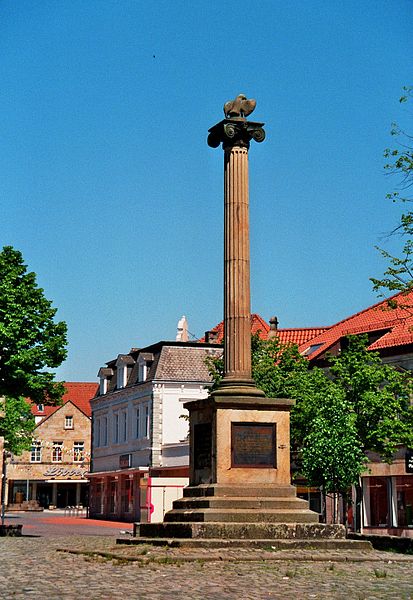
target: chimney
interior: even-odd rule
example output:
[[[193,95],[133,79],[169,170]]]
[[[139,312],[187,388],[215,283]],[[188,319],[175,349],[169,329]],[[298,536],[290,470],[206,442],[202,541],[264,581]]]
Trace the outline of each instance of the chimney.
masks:
[[[205,332],[205,342],[208,343],[219,343],[218,337],[218,333],[219,332],[210,330]]]
[[[271,339],[275,337],[277,337],[278,324],[278,320],[276,316],[274,316],[269,319],[270,327],[270,329],[268,333],[267,339]]]

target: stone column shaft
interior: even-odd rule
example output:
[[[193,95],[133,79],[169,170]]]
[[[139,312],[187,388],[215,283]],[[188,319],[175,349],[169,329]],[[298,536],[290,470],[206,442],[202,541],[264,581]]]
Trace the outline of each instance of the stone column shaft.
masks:
[[[250,273],[249,222],[248,156],[251,138],[260,143],[265,139],[265,131],[261,128],[263,124],[246,121],[244,116],[224,119],[209,130],[208,144],[216,149],[222,142],[224,153],[224,373],[220,386],[212,393],[216,395],[239,396],[264,396],[263,392],[257,389],[252,379],[251,358]],[[248,102],[255,107],[255,101],[247,101],[242,94],[236,101]]]
[[[244,382],[251,382],[250,308],[250,260],[249,237],[249,201],[248,178],[248,148],[239,146],[233,146],[225,149],[224,160],[224,325],[225,329],[224,342],[224,378],[229,384],[231,379],[239,383]]]

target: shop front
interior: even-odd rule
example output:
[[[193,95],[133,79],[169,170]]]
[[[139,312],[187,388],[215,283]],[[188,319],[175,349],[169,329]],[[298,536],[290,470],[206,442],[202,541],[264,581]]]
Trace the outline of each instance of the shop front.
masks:
[[[370,470],[369,474],[362,478],[363,518],[363,528],[366,533],[385,533],[413,538],[413,452],[400,449],[394,462],[390,465],[383,463],[373,462],[369,464]]]
[[[173,500],[182,497],[182,490],[188,483],[188,466],[172,468],[159,468],[153,469],[146,467],[121,469],[110,472],[90,473],[90,503],[89,516],[93,518],[124,521],[129,522],[161,522],[166,511],[172,507]]]
[[[29,503],[31,508],[37,506],[45,509],[62,508],[78,506],[87,507],[89,495],[89,482],[86,476],[88,469],[84,467],[63,467],[55,466],[43,467],[20,463],[10,465],[8,471],[7,492],[8,506],[9,510],[26,509]]]

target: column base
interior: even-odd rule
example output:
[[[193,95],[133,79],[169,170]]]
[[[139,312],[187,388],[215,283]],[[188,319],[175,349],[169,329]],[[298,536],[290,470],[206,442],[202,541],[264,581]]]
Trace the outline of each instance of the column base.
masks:
[[[255,382],[251,379],[238,379],[224,378],[217,389],[211,394],[212,397],[221,396],[246,396],[263,397],[266,395],[263,391],[256,387]]]

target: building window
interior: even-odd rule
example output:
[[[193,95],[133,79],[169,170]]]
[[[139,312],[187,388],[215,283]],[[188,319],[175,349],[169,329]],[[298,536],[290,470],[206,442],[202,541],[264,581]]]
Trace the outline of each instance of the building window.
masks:
[[[83,440],[78,442],[74,442],[73,449],[73,458],[74,462],[83,462],[84,460],[84,444]]]
[[[102,419],[102,446],[107,446],[108,444],[108,423],[107,418],[105,415]]]
[[[95,422],[95,436],[94,443],[95,447],[99,447],[100,445],[100,424],[100,420],[98,417]]]
[[[34,440],[32,444],[30,455],[30,462],[41,462],[42,459],[41,454],[41,441],[37,440]]]
[[[140,409],[141,408],[137,407],[135,409],[135,438],[138,439],[139,439],[140,435]]]
[[[389,509],[389,482],[387,477],[372,476],[372,477],[362,477],[363,486],[364,506],[364,527],[391,527]]]
[[[126,441],[128,436],[127,435],[127,413],[128,412],[124,411],[122,413],[122,441]]]
[[[149,436],[149,406],[145,405],[143,413],[143,429],[142,433],[143,437],[148,438]]]
[[[138,374],[138,378],[139,382],[143,382],[146,381],[148,375],[149,369],[147,362],[145,360],[141,360],[139,363]]]
[[[66,415],[65,418],[64,428],[67,429],[73,429],[73,416],[70,416]]]
[[[63,442],[59,441],[54,441],[53,443],[52,456],[52,462],[62,462]]]
[[[42,404],[38,404],[37,407],[38,412],[44,412],[44,405]]]
[[[117,411],[115,414],[114,412],[113,431],[113,443],[118,444],[119,442],[119,414]]]
[[[125,387],[126,383],[126,374],[127,370],[125,365],[121,365],[117,366],[117,388],[120,389]]]
[[[101,377],[100,380],[100,387],[99,391],[100,395],[103,395],[107,393],[108,381],[106,377]]]
[[[406,476],[396,476],[394,479],[394,484],[396,499],[396,512],[397,522],[396,526],[411,528],[413,527],[413,478],[410,474]]]

